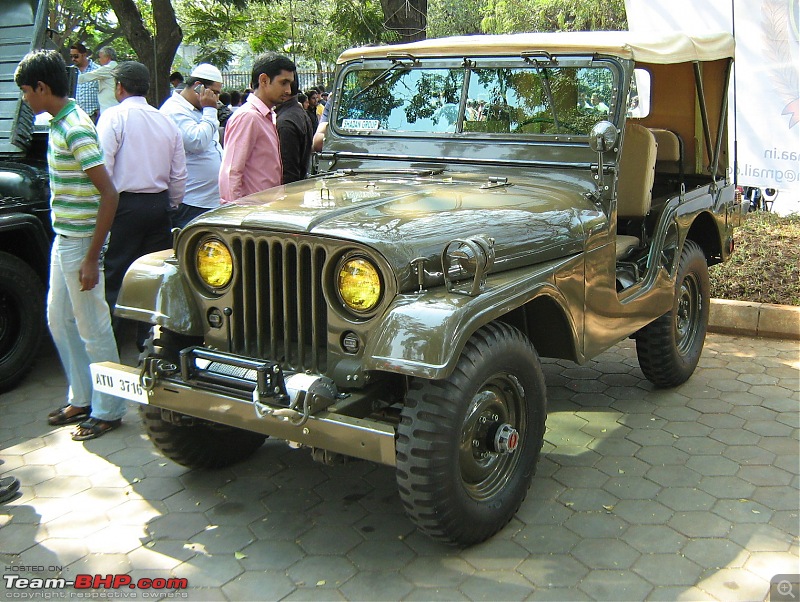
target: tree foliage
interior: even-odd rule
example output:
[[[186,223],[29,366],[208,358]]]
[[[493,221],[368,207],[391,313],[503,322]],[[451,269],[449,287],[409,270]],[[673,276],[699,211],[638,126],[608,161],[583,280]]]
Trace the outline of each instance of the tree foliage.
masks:
[[[174,9],[170,0],[151,0],[140,7],[134,0],[108,0],[116,16],[122,31],[141,62],[147,66],[150,71],[152,84],[147,98],[153,105],[159,105],[169,93],[168,79],[174,57],[183,37],[182,30],[177,21]]]
[[[384,18],[384,27],[393,32],[397,35],[397,41],[401,43],[424,39],[426,38],[428,6],[428,0],[380,0]]]
[[[83,43],[92,51],[106,45],[113,45],[120,54],[131,54],[131,49],[124,39],[119,24],[110,19],[110,12],[108,3],[101,0],[50,0],[47,28],[51,31],[51,40],[67,59],[69,45],[78,42]]]
[[[482,33],[481,24],[487,0],[428,0],[427,37],[434,38],[458,35],[470,35]]]
[[[532,31],[623,29],[627,27],[623,0],[435,0],[331,0],[316,3],[302,0],[50,0],[50,29],[56,32],[52,40],[64,51],[72,42],[80,41],[95,49],[111,42],[122,56],[133,54],[154,72],[154,98],[167,94],[166,76],[172,69],[176,51],[182,39],[198,48],[195,61],[209,62],[224,70],[232,64],[237,44],[245,42],[254,54],[269,50],[281,51],[300,61],[310,61],[318,71],[329,69],[343,49],[354,46],[411,41],[427,37]]]
[[[624,0],[513,0],[487,0],[484,18],[482,22],[482,28],[485,33],[501,34],[534,31],[573,31],[596,30],[616,30],[627,29],[627,22],[624,4]]]
[[[395,38],[384,28],[383,13],[380,3],[374,0],[335,0],[329,20],[330,29],[343,39],[343,46],[359,46],[373,44],[378,44],[390,41]]]
[[[227,41],[243,36],[247,33],[249,22],[246,12],[237,7],[233,3],[219,2],[212,0],[182,0],[174,5],[185,33],[184,42],[198,46],[197,62],[207,62],[222,68],[226,67],[235,56]]]
[[[148,99],[152,104],[159,104],[168,92],[168,76],[175,53],[182,39],[182,32],[175,15],[171,0],[50,0],[48,25],[53,32],[53,41],[65,55],[69,45],[75,42],[82,42],[93,50],[112,43],[121,56],[134,58],[147,66],[151,73],[152,84]]]

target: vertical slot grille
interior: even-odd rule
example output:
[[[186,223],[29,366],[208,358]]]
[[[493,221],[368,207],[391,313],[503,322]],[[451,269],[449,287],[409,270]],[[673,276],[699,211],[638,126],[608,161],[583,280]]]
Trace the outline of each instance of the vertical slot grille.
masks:
[[[325,250],[321,246],[301,240],[272,237],[262,238],[238,237],[230,242],[239,273],[233,288],[233,313],[231,317],[231,351],[238,354],[280,362],[285,369],[323,373],[327,367],[326,349],[327,331],[327,308],[322,287],[322,275],[326,258]]]

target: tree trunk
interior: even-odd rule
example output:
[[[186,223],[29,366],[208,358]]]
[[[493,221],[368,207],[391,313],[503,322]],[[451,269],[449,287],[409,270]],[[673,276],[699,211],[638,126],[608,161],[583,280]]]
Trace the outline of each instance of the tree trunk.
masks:
[[[174,57],[183,35],[170,0],[152,0],[152,7],[155,26],[155,35],[146,28],[141,13],[133,0],[109,0],[125,37],[135,52],[139,60],[150,69],[151,84],[147,99],[152,106],[159,106],[169,94],[169,76]]]
[[[397,33],[399,37],[398,43],[403,43],[426,39],[427,17],[428,0],[381,0],[381,5],[383,10],[385,27]]]

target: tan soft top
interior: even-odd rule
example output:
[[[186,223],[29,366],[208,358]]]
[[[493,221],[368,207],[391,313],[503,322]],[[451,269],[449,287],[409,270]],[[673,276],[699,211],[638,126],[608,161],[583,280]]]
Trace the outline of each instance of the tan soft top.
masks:
[[[356,48],[348,50],[341,54],[336,63],[342,63],[363,58],[386,58],[388,54],[407,53],[415,57],[441,57],[518,56],[522,53],[543,50],[553,54],[591,55],[596,54],[617,56],[645,63],[667,64],[697,61],[711,61],[734,56],[734,38],[729,33],[689,34],[669,32],[594,31],[590,32],[535,33],[465,36],[431,39],[407,44]]]

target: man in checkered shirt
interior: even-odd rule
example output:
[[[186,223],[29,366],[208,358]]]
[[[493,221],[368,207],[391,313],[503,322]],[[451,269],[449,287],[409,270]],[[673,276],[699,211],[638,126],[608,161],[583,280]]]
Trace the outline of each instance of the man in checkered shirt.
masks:
[[[96,80],[85,83],[78,83],[76,91],[76,100],[78,104],[92,119],[96,123],[99,116],[98,83]],[[88,58],[88,50],[84,44],[80,43],[75,43],[70,48],[70,57],[74,65],[77,66],[81,73],[86,73],[98,69],[99,65],[95,64],[92,60]]]

